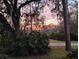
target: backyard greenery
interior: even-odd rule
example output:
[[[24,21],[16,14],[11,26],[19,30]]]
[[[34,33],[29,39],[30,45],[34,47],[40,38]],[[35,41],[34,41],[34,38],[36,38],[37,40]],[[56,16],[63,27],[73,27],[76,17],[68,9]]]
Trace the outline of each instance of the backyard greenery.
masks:
[[[14,38],[13,34],[12,36],[10,32],[3,33],[0,38],[0,48],[7,48],[5,49],[4,49],[3,53],[5,53],[11,56],[22,56],[34,54],[43,54],[47,53],[48,49],[49,49],[48,46],[49,43],[48,38],[46,34],[40,34],[42,33],[35,31],[33,31],[30,33],[16,32],[16,36]],[[0,52],[2,52],[1,50]]]
[[[67,56],[67,52],[66,52],[64,47],[60,47],[56,46],[57,47],[50,47],[51,49],[47,54],[41,55],[34,55],[22,57],[8,57],[8,59],[69,59]]]
[[[0,0],[0,59],[78,59],[78,43],[77,45],[78,39],[78,1],[70,0]]]
[[[50,47],[51,49],[47,54],[43,55],[35,55],[24,57],[9,57],[9,59],[68,59],[73,58],[77,59],[78,55],[78,50],[76,49],[77,50],[72,50],[71,54],[70,52],[69,54],[66,50],[65,52],[65,47],[60,47],[62,46],[58,47],[60,46],[56,46],[54,47]]]
[[[64,33],[52,33],[50,36],[51,39],[62,41],[65,41],[65,37]],[[71,38],[71,41],[78,41],[78,35],[77,34],[72,33],[70,34]]]

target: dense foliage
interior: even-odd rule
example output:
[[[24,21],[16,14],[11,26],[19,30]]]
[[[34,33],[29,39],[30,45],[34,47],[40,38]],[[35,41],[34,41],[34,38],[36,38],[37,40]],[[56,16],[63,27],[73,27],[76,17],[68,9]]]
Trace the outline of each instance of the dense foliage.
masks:
[[[64,33],[54,33],[50,35],[50,38],[55,40],[59,40],[64,41],[65,40],[65,36]],[[77,41],[78,39],[78,35],[73,33],[70,34],[71,38],[71,41]]]
[[[78,49],[73,49],[72,52],[67,55],[70,59],[78,59]]]
[[[50,35],[50,39],[51,38],[55,40],[64,40],[64,34],[54,33]]]
[[[48,48],[48,39],[47,35],[39,33],[39,32],[34,31],[30,33],[16,32],[16,35],[14,36],[9,32],[7,32],[4,34],[0,36],[0,47],[6,48],[6,50],[5,48],[3,52],[11,56],[22,56],[34,54],[42,54],[47,52]]]

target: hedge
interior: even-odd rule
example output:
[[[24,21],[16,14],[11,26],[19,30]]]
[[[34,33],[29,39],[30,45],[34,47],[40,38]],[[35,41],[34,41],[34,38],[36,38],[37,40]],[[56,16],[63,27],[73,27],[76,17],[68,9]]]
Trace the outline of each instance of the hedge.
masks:
[[[13,34],[12,36],[10,32],[7,32],[2,35],[1,34],[0,41],[0,47],[6,48],[8,49],[5,49],[4,53],[8,54],[10,56],[22,56],[34,54],[43,54],[47,53],[48,49],[48,45],[49,43],[48,38],[46,34],[40,34],[42,33],[35,31],[33,31],[30,33],[16,32],[16,36],[14,38]],[[2,43],[1,44],[1,42],[2,42]]]
[[[54,33],[50,35],[50,38],[55,40],[59,40],[64,41],[65,40],[65,36],[64,33]],[[76,34],[71,33],[70,35],[71,39],[71,41],[78,41],[78,35]]]

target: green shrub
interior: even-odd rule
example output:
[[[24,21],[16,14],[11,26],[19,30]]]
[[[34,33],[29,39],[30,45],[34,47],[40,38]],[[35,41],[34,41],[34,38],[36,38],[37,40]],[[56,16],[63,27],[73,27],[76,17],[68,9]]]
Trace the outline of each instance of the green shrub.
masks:
[[[12,33],[7,31],[6,31],[2,34],[0,34],[0,47],[6,48],[10,46],[10,45],[13,41],[14,38],[13,37]]]
[[[71,59],[78,59],[78,49],[72,49],[72,50],[67,56]]]
[[[64,41],[65,40],[65,36],[64,33],[54,33],[50,35],[50,38],[55,40],[59,40]],[[71,33],[70,36],[71,37],[71,41],[78,41],[78,35],[77,34]]]
[[[39,53],[37,52],[41,53],[41,52],[45,53],[47,51],[48,45],[48,38],[46,34],[42,34],[38,32],[33,31],[32,33],[29,33],[28,37],[29,41],[29,45],[32,50],[29,51],[32,51],[34,53]]]
[[[71,33],[71,40],[74,41],[78,41],[78,35],[73,33]]]
[[[6,53],[6,52],[10,46],[11,45],[12,45],[14,38],[13,34],[12,33],[8,31],[4,31],[4,33],[2,34],[0,34],[0,53]]]
[[[48,50],[48,45],[49,41],[48,43],[48,38],[46,34],[42,34],[39,32],[34,31],[30,33],[24,33],[19,31],[17,32],[16,33],[14,37],[13,34],[8,32],[7,32],[4,34],[2,36],[0,40],[2,40],[0,42],[3,42],[1,43],[0,44],[0,46],[8,49],[5,50],[5,53],[11,56],[22,56],[34,54],[42,54],[47,52]]]
[[[17,33],[16,31],[16,36],[15,36],[13,41],[9,47],[6,53],[11,56],[23,56],[29,53],[26,51],[28,51],[27,48],[28,47],[27,42],[27,34],[19,31]]]
[[[65,36],[64,35],[63,33],[59,33],[61,34],[57,33],[55,35],[55,33],[51,35],[50,35],[52,39],[56,40],[60,40],[63,41]]]

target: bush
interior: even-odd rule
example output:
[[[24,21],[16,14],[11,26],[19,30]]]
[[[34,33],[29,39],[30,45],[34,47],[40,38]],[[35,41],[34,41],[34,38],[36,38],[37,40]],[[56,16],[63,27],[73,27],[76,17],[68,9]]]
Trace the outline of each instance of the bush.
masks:
[[[64,39],[64,34],[62,33],[59,34],[59,33],[54,34],[56,33],[52,34],[51,33],[50,37],[55,40],[59,40],[63,41]]]
[[[64,33],[54,33],[50,35],[50,38],[55,40],[59,40],[64,41],[65,40],[65,36]],[[78,41],[78,35],[77,34],[71,33],[70,36],[71,37],[71,41]]]
[[[48,45],[49,41],[48,43],[48,38],[46,34],[42,34],[39,32],[34,31],[30,33],[16,32],[16,34],[14,37],[11,33],[7,33],[7,36],[5,32],[4,36],[3,34],[1,39],[0,39],[2,43],[0,43],[0,47],[1,46],[5,48],[7,48],[5,51],[5,53],[11,56],[22,56],[34,54],[42,54],[47,52],[48,50]]]
[[[73,49],[67,56],[71,59],[78,59],[78,49]]]
[[[11,46],[9,45],[12,45],[14,38],[13,34],[12,33],[8,31],[4,31],[4,33],[0,34],[0,53],[3,53],[1,54],[6,53],[7,49]]]
[[[42,34],[38,32],[33,31],[31,34],[30,32],[28,36],[29,42],[30,43],[28,43],[30,48],[32,49],[30,51],[34,52],[32,53],[37,53],[37,52],[41,53],[41,52],[45,53],[47,51],[48,45],[48,38],[46,34]]]
[[[6,48],[10,46],[10,45],[13,41],[14,38],[11,32],[6,31],[2,34],[0,34],[0,47]]]
[[[78,41],[78,35],[73,33],[71,33],[71,40],[74,41]]]

